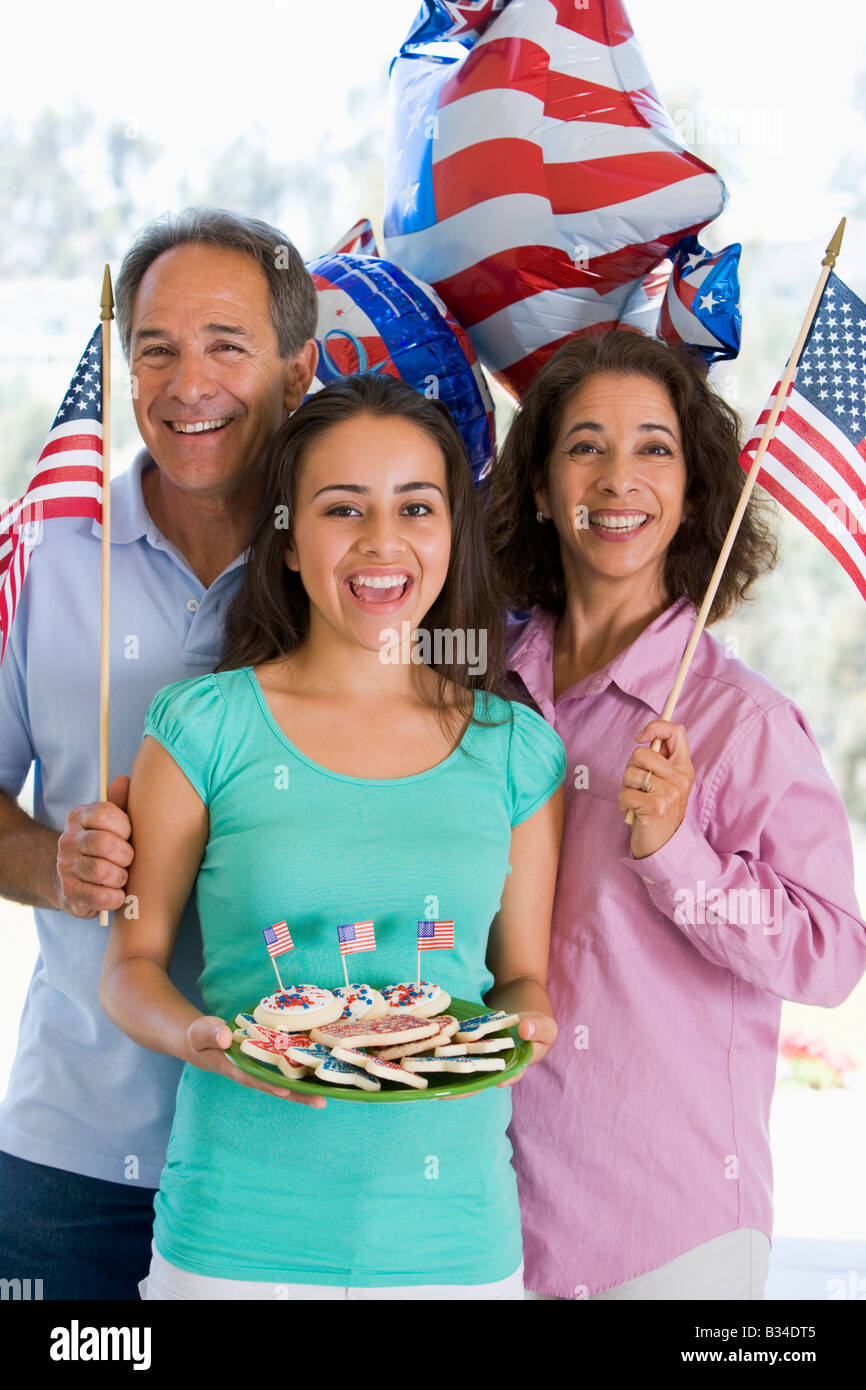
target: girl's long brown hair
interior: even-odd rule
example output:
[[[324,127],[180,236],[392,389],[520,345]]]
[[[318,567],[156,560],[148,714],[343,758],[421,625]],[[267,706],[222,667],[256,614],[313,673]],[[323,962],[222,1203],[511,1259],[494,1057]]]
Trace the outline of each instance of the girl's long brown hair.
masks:
[[[357,417],[400,418],[425,431],[444,455],[452,531],[449,565],[445,585],[420,625],[424,630],[486,631],[487,659],[484,673],[470,673],[468,661],[453,660],[431,665],[438,677],[435,707],[441,721],[451,730],[455,708],[463,718],[472,717],[473,689],[504,695],[504,615],[496,598],[484,539],[482,518],[465,449],[446,405],[425,397],[394,377],[367,373],[339,379],[310,397],[278,430],[264,460],[262,493],[243,582],[226,619],[226,645],[218,671],[256,665],[290,654],[300,646],[309,631],[309,600],[298,573],[286,566],[284,556],[291,534],[297,478],[307,450],[330,428]]]
[[[687,473],[685,498],[694,504],[670,543],[665,560],[664,580],[671,602],[685,595],[699,608],[746,480],[740,464],[739,417],[706,381],[706,364],[641,333],[616,329],[598,336],[575,337],[562,346],[533,382],[516,414],[501,454],[486,482],[488,542],[506,604],[524,612],[535,606],[559,615],[565,609],[566,591],[558,534],[552,524],[538,524],[533,490],[547,481],[548,462],[566,402],[585,381],[602,371],[653,378],[666,388],[678,415]],[[752,494],[709,613],[708,623],[717,622],[744,598],[757,577],[774,566],[777,546],[766,517],[766,503]]]

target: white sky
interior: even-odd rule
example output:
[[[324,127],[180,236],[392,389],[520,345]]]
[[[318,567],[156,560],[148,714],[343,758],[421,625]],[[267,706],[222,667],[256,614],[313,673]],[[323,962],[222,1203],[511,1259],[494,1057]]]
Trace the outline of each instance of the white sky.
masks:
[[[59,109],[78,99],[169,144],[175,169],[190,169],[229,143],[240,129],[259,122],[270,133],[274,155],[290,161],[292,147],[302,148],[311,127],[345,128],[344,94],[349,87],[385,78],[388,63],[417,8],[416,0],[243,0],[178,0],[151,8],[96,0],[71,8],[65,0],[43,0],[29,7],[17,6],[5,17],[0,114],[25,120],[50,101]],[[759,236],[772,240],[826,239],[844,209],[822,193],[825,178],[844,152],[866,148],[866,125],[850,105],[851,83],[858,68],[866,67],[866,21],[861,0],[834,0],[823,9],[806,0],[627,0],[628,12],[660,93],[672,109],[681,93],[693,93],[697,103],[687,116],[730,152],[735,170],[726,168],[733,204],[714,227],[713,244]]]

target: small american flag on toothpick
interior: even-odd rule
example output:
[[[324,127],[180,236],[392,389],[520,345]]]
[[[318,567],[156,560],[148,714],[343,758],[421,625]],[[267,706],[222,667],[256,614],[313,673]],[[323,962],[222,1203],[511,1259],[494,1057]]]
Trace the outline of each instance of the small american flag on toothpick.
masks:
[[[440,920],[420,919],[418,922],[417,941],[416,984],[420,984],[420,954],[422,950],[454,949],[454,920]]]
[[[372,920],[341,924],[338,928],[338,939],[346,986],[348,987],[348,977],[346,968],[345,957],[348,954],[376,949],[374,924]]]
[[[275,960],[276,956],[293,949],[294,945],[286,922],[283,921],[270,927],[262,929],[266,946],[277,976],[280,989],[282,992],[283,986]]]
[[[443,921],[418,920],[418,950],[449,949],[454,948],[454,920]]]

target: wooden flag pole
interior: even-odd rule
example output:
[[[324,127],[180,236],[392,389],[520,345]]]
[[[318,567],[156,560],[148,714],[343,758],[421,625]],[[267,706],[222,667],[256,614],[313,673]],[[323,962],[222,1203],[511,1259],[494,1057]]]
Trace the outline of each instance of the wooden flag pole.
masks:
[[[99,801],[108,801],[109,750],[109,665],[110,645],[109,622],[110,580],[110,325],[114,315],[114,302],[110,270],[106,263],[101,298],[102,350],[102,478],[101,501],[102,522],[101,579],[100,694],[99,771]],[[100,913],[100,925],[109,925],[109,911],[103,909]]]
[[[840,252],[846,220],[843,216],[828,246],[816,286],[776,395],[721,551],[698,614],[672,689],[661,716],[665,720],[670,720],[680,694],[695,651],[756,481],[764,455],[775,431],[778,418],[786,399],[789,387],[794,377],[803,347],[831,271]],[[634,824],[635,814],[631,808],[626,815],[626,825]],[[653,752],[660,749],[662,740],[656,738],[651,745]]]

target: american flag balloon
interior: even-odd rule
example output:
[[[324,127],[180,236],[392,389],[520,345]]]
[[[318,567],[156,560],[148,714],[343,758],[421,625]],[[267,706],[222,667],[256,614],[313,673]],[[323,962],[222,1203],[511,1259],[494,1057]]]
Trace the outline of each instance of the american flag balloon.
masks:
[[[700,245],[696,237],[686,237],[674,251],[673,265],[658,324],[658,335],[671,343],[684,342],[698,347],[708,362],[735,358],[739,352],[741,335],[740,295],[738,269],[741,246],[736,242],[717,252],[711,252]]]
[[[502,4],[452,4],[427,0],[393,63],[386,176],[385,252],[390,258],[431,285],[469,332],[482,362],[519,396],[561,343],[576,333],[618,327],[633,291],[685,235],[696,233],[723,209],[727,192],[716,170],[687,151],[655,90],[621,0],[593,0],[583,7],[570,0],[507,0]],[[639,318],[646,305],[632,303]]]
[[[431,287],[403,269],[374,255],[330,253],[307,264],[318,294],[317,342],[320,354],[311,394],[342,375],[381,371],[401,379],[421,393],[441,400],[448,406],[462,437],[476,481],[483,476],[491,461],[495,439],[493,401],[470,338]]]

